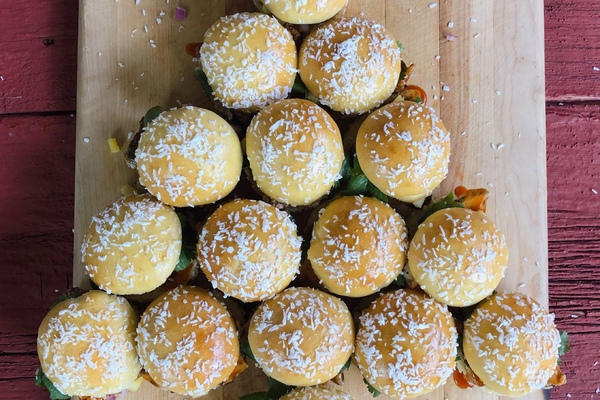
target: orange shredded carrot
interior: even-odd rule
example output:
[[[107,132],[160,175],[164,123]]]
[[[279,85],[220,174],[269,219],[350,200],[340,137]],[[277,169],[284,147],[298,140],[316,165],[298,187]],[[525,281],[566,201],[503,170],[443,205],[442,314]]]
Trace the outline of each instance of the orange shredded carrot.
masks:
[[[490,195],[489,191],[484,188],[471,189],[467,189],[462,186],[460,186],[455,189],[455,194],[465,207],[470,209],[474,211],[481,211],[486,212],[486,202]]]

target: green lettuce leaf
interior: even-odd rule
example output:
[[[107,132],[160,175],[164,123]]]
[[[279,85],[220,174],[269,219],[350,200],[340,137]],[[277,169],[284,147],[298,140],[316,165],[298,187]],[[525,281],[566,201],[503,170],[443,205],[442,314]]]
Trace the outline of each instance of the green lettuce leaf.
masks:
[[[55,400],[70,399],[71,396],[61,393],[47,377],[44,373],[40,367],[36,372],[35,385],[39,387],[45,387],[49,391],[50,399]]]

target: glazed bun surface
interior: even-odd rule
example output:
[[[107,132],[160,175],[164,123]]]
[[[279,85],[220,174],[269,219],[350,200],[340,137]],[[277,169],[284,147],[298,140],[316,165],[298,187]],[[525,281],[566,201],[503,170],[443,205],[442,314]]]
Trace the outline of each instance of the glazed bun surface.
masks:
[[[328,193],[332,186],[340,177],[340,172],[344,158],[344,153],[341,135],[337,125],[331,116],[319,106],[308,100],[288,99],[273,104],[260,111],[253,119],[247,131],[246,141],[247,155],[254,180],[261,191],[268,196],[282,203],[294,206],[307,205],[312,203]]]
[[[62,394],[73,396],[87,396],[100,397],[136,387],[136,383],[141,367],[135,347],[136,327],[138,318],[134,310],[125,299],[97,290],[93,290],[78,297],[62,301],[50,310],[39,327],[37,343],[37,348],[42,370],[47,377]]]
[[[462,208],[441,209],[432,214],[420,225],[411,242],[408,255],[408,264],[411,274],[423,290],[440,302],[457,307],[464,307],[475,304],[491,294],[498,285],[507,268],[508,258],[508,251],[504,235],[498,230],[494,224],[483,212]]]
[[[452,316],[447,307],[429,297],[424,292],[407,289],[401,289],[381,295],[361,315],[356,341],[355,359],[364,378],[369,384],[382,393],[403,398],[413,398],[430,392],[444,384],[454,369],[457,350],[457,333]]]
[[[294,24],[314,24],[323,22],[333,17],[346,6],[348,0],[262,0],[267,9],[279,19],[286,22]]]
[[[293,287],[287,289],[261,304],[255,312],[250,321],[248,339],[253,354],[261,369],[269,376],[285,384],[292,386],[310,386],[324,383],[336,376],[353,352],[354,330],[352,317],[346,305],[339,299],[326,293],[314,289]]]
[[[555,326],[553,315],[548,313],[539,303],[524,294],[513,292],[501,292],[491,296],[482,302],[464,324],[463,349],[465,357],[471,368],[484,383],[486,388],[503,395],[515,397],[524,395],[543,388],[553,374],[557,364],[560,335]]]
[[[206,32],[200,51],[200,61],[204,72],[213,91],[213,96],[227,108],[240,109],[254,112],[278,100],[286,98],[291,91],[297,73],[297,50],[292,35],[274,17],[261,13],[240,13],[219,18]]]
[[[136,153],[136,162],[141,184],[152,194],[164,203],[177,207],[198,206],[212,203],[226,196],[234,189],[240,178],[243,158],[239,139],[233,128],[223,119],[212,111],[190,106],[163,112],[144,128]]]
[[[197,397],[202,396],[228,379],[234,370],[239,360],[239,345],[236,327],[234,322],[224,305],[214,298],[212,294],[200,288],[188,286],[180,286],[158,297],[143,313],[137,329],[137,348],[143,367],[153,380],[162,388],[183,395]]]
[[[279,399],[282,400],[353,400],[350,396],[342,391],[322,385],[318,386],[300,387],[294,389]]]
[[[328,22],[314,30],[303,42],[300,51],[299,70],[302,81],[311,92],[318,97],[320,102],[334,110],[346,114],[362,114],[382,104],[393,92],[398,81],[401,68],[400,51],[395,40],[383,26],[375,22],[355,17],[351,18],[342,17]]]
[[[356,151],[361,168],[369,180],[382,192],[403,202],[416,203],[429,196],[447,175],[450,155],[450,136],[442,122],[430,107],[407,101],[398,101],[386,105],[370,114],[360,127],[356,142]]]
[[[301,253],[301,239],[297,236],[296,226],[287,213],[261,201],[238,199],[223,205],[209,217],[201,231],[198,244],[198,259],[202,270],[214,287],[233,297],[246,302],[263,300],[271,297],[285,288],[299,272]]]
[[[133,195],[120,199],[92,218],[92,221],[84,237],[81,250],[85,271],[93,282],[101,289],[111,293],[124,295],[148,293],[164,283],[174,270],[178,262],[182,244],[181,224],[173,208],[160,202],[150,195]]]
[[[361,196],[340,197],[327,205],[320,213],[319,218],[314,226],[311,243],[308,253],[308,258],[315,273],[325,287],[335,294],[353,297],[363,297],[374,293],[387,286],[401,273],[406,260],[406,252],[408,245],[407,231],[403,219],[388,205],[374,198]]]

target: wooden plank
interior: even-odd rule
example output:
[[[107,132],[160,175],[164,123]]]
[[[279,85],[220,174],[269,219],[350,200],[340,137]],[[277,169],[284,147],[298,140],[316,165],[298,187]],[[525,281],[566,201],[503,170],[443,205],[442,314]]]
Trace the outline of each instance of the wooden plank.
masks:
[[[532,295],[547,305],[547,271],[544,104],[543,91],[543,12],[541,0],[530,0],[508,5],[480,0],[466,2],[378,1],[357,0],[351,2],[345,14],[355,15],[360,12],[385,24],[407,49],[404,57],[418,65],[412,82],[423,86],[430,94],[432,106],[441,108],[442,117],[453,134],[454,149],[450,176],[438,193],[444,193],[461,183],[470,186],[489,186],[491,190],[490,213],[507,235],[511,252],[511,270],[502,287],[517,289],[520,283],[527,283],[520,290]],[[78,88],[78,111],[75,243],[75,284],[85,284],[86,280],[79,262],[79,243],[91,216],[119,197],[119,187],[134,178],[125,168],[121,155],[110,155],[106,140],[113,135],[123,144],[126,133],[136,128],[137,120],[152,105],[174,106],[180,102],[206,105],[197,84],[191,82],[193,64],[182,50],[186,43],[200,41],[204,30],[225,11],[248,9],[249,1],[232,1],[214,2],[202,9],[190,6],[188,19],[181,24],[171,18],[174,5],[156,1],[135,6],[134,2],[81,2],[79,80],[87,83]],[[256,372],[250,372],[235,383],[213,393],[208,398],[234,398],[240,393],[237,388],[244,386],[246,394],[259,386]],[[494,399],[497,397],[476,391],[458,392],[448,385],[426,397],[430,399],[460,398]],[[371,398],[355,371],[350,373],[344,388],[357,399]],[[449,20],[454,22],[452,33],[461,39],[451,42],[445,40]],[[147,398],[150,392],[145,389],[129,397],[133,399]],[[154,398],[180,398],[172,395],[153,393]],[[504,143],[503,149],[492,149],[491,144]],[[537,393],[529,399],[542,398]],[[530,208],[522,204],[537,204]],[[156,46],[151,48],[150,38]]]
[[[48,399],[47,392],[33,386],[34,373],[39,364],[36,349],[37,328],[50,306],[60,294],[71,286],[73,206],[74,202],[74,158],[75,118],[68,115],[44,116],[29,116],[0,116],[0,205],[0,257],[3,268],[0,289],[0,379],[3,389],[0,393],[0,399]]]
[[[47,111],[70,110],[75,109],[76,79],[77,25],[78,3],[73,0],[27,0],[16,2],[0,2],[0,91],[0,114]]]
[[[592,190],[600,191],[600,105],[585,105],[559,106],[553,105],[547,109],[548,183],[549,260],[551,269],[550,292],[550,305],[556,316],[558,327],[568,331],[571,339],[571,351],[565,356],[561,367],[569,380],[567,386],[553,390],[553,398],[566,398],[568,393],[574,398],[598,398],[597,390],[600,386],[600,297],[600,284],[597,273],[600,263],[600,194],[595,194]]]
[[[470,187],[485,187],[491,192],[488,213],[506,235],[509,251],[509,269],[499,288],[520,291],[532,296],[547,306],[548,292],[545,153],[543,19],[543,2],[539,0],[514,2],[465,1],[441,3],[440,25],[442,33],[440,51],[440,78],[447,90],[442,91],[444,99],[441,103],[441,117],[454,134],[449,178],[441,186],[445,193],[460,184]],[[446,396],[453,399],[465,398],[465,394],[452,385],[447,385]],[[469,395],[479,399],[492,399],[497,397],[479,390]],[[539,392],[526,397],[530,399],[542,399],[543,393]],[[447,40],[452,34],[457,40]]]
[[[559,101],[565,101],[572,100],[576,101],[600,99],[600,23],[600,3],[596,0],[579,0],[573,1],[545,0],[546,46],[546,96],[548,100]]]

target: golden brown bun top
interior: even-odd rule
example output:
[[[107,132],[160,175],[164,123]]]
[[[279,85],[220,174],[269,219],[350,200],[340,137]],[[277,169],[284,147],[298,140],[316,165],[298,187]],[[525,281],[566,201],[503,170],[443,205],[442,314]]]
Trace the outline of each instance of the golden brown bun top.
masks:
[[[452,306],[463,307],[475,304],[491,294],[498,285],[506,270],[508,259],[508,250],[504,236],[482,211],[474,211],[464,208],[451,208],[437,211],[426,219],[419,227],[412,240],[409,248],[408,263],[411,274],[424,291],[439,301]]]
[[[291,91],[297,71],[297,51],[292,35],[274,17],[261,13],[240,13],[222,17],[207,30],[200,51],[200,59],[203,70],[213,91],[213,96],[227,108],[242,109],[254,112],[273,102],[287,97]]]
[[[361,196],[349,196],[339,198],[330,203],[321,211],[313,229],[311,244],[307,254],[315,273],[322,283],[329,291],[341,295],[353,297],[363,297],[376,292],[387,286],[401,273],[406,260],[406,252],[408,245],[407,231],[402,217],[388,205],[374,198]]]
[[[75,298],[64,300],[52,308],[41,323],[38,331],[37,350],[43,372],[61,393],[73,396],[88,396],[101,397],[108,394],[114,394],[133,387],[141,369],[135,346],[135,330],[138,318],[133,309],[125,299],[95,289]]]
[[[434,300],[422,292],[408,289],[400,289],[380,296],[362,313],[357,333],[355,358],[365,380],[372,386],[381,392],[389,395],[410,398],[428,393],[443,384],[453,371],[457,352],[457,333],[452,316],[446,306]]]
[[[343,146],[340,132],[336,123],[327,112],[311,101],[298,99],[288,99],[273,104],[260,111],[253,119],[247,131],[246,142],[246,149],[253,177],[261,191],[270,197],[280,202],[295,206],[310,204],[327,194],[335,182],[339,179],[344,157]]]
[[[351,315],[346,305],[339,299],[326,293],[314,289],[293,287],[287,289],[261,304],[255,312],[250,322],[248,337],[252,352],[258,364],[266,374],[283,383],[293,386],[310,386],[324,383],[336,376],[353,352],[354,329]]]
[[[152,194],[164,203],[178,207],[183,207],[210,204],[224,197],[233,190],[240,178],[243,159],[239,138],[231,126],[214,112],[196,107],[189,106],[163,112],[144,128],[136,153],[137,168],[141,183]]]
[[[111,293],[124,295],[148,293],[164,283],[176,267],[181,251],[182,241],[181,224],[173,208],[160,202],[150,195],[133,195],[127,197],[123,197],[92,218],[92,221],[83,240],[81,250],[84,267],[91,280],[101,289]]]
[[[397,83],[401,68],[400,52],[395,40],[383,26],[375,22],[355,17],[331,20],[314,31],[301,44],[299,67],[301,79],[310,91],[318,97],[321,103],[344,114],[359,114],[364,113],[382,104],[393,92]]]
[[[351,396],[338,389],[328,387],[324,385],[318,385],[320,386],[302,387],[296,388],[279,399],[282,400],[352,400]]]
[[[432,108],[408,101],[400,101],[391,103],[371,113],[359,128],[356,144],[357,157],[366,176],[376,187],[386,194],[405,202],[414,203],[430,195],[433,191],[447,175],[450,155],[450,136],[441,120],[437,116]]]
[[[293,24],[314,24],[323,22],[331,18],[346,6],[348,0],[262,0],[268,10],[281,20]]]
[[[239,199],[225,204],[215,211],[207,220],[201,231],[198,244],[198,257],[201,268],[213,286],[228,295],[246,302],[260,301],[271,297],[288,286],[299,270],[301,257],[301,239],[297,236],[296,226],[287,213],[262,201]]]
[[[554,324],[554,316],[533,299],[523,294],[514,292],[500,292],[483,301],[464,323],[463,349],[465,357],[471,368],[490,390],[509,396],[521,396],[545,387],[556,368],[560,341],[560,335]]]
[[[158,297],[144,312],[137,328],[137,348],[143,367],[153,380],[162,388],[184,395],[196,397],[202,396],[228,379],[234,370],[239,358],[239,345],[236,327],[226,308],[208,292],[200,288],[188,286],[180,286]]]

